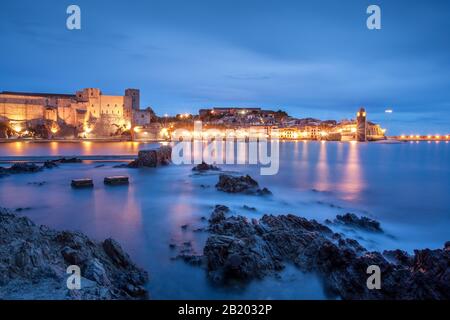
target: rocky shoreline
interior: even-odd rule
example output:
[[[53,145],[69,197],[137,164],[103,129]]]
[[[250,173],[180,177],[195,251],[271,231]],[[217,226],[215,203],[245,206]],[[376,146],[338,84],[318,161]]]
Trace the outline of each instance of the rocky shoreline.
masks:
[[[107,239],[99,243],[93,241],[80,232],[56,231],[44,226],[35,225],[31,220],[25,217],[20,217],[6,209],[0,208],[0,299],[49,299],[53,300],[68,299],[96,300],[123,299],[148,299],[148,293],[144,286],[148,279],[148,274],[134,264],[118,243],[112,239]],[[67,281],[69,275],[66,268],[74,264],[81,269],[81,290],[68,290]]]
[[[214,283],[223,285],[234,281],[245,282],[271,275],[275,275],[284,268],[286,263],[292,263],[302,271],[319,273],[327,291],[332,295],[345,299],[450,299],[450,242],[446,242],[443,249],[429,250],[431,249],[415,250],[413,256],[401,250],[385,251],[381,253],[369,251],[353,239],[347,238],[342,234],[333,232],[330,228],[314,220],[310,220],[294,215],[265,215],[260,219],[248,219],[242,216],[228,216],[230,210],[225,206],[217,205],[211,215],[208,230],[210,234],[201,255],[182,253],[179,257],[191,264],[202,266],[206,270],[208,278]],[[367,286],[367,268],[372,265],[379,266],[381,273],[381,290],[370,290]],[[357,220],[375,227],[380,225],[373,220],[364,217]]]

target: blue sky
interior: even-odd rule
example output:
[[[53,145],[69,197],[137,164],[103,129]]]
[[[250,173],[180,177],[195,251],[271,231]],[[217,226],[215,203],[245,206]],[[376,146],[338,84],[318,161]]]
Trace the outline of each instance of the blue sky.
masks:
[[[450,133],[450,2],[442,0],[380,1],[351,0],[341,1],[310,0],[306,1],[267,0],[147,1],[54,0],[32,1],[2,1],[0,15],[0,33],[2,41],[0,52],[0,90],[69,93],[84,87],[99,87],[106,94],[122,94],[126,87],[141,88],[141,107],[152,106],[157,113],[196,112],[199,108],[214,106],[260,106],[264,108],[283,109],[295,116],[340,119],[352,117],[359,106],[366,106],[370,118],[388,128],[390,134],[411,133]],[[366,28],[366,7],[371,4],[380,5],[382,12],[382,30],[371,31]],[[80,5],[82,15],[82,29],[77,31],[66,30],[66,7],[71,4]],[[395,110],[391,115],[383,112],[388,108]]]

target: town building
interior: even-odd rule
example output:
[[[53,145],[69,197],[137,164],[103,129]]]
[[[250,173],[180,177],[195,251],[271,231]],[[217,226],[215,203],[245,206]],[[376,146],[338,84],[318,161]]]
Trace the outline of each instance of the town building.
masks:
[[[97,88],[87,88],[72,94],[35,93],[21,92],[9,92],[5,91],[0,93],[0,121],[7,122],[11,127],[24,130],[38,124],[48,126],[55,135],[58,129],[64,127],[72,127],[74,133],[87,137],[91,136],[100,137],[112,136],[131,129],[135,121],[139,125],[149,124],[151,120],[151,110],[140,110],[140,93],[138,89],[126,89],[124,95],[119,96],[105,95]]]

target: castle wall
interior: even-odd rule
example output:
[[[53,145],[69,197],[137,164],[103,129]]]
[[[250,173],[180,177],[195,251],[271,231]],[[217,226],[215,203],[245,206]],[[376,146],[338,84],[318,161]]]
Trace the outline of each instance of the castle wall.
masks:
[[[19,93],[14,93],[8,92],[0,93],[0,120],[9,121],[28,121],[40,119],[54,121],[62,121],[68,125],[74,126],[82,129],[88,126],[98,135],[110,135],[116,133],[118,129],[125,130],[131,126],[133,121],[133,110],[139,110],[139,90],[135,89],[127,89],[124,96],[119,96],[103,95],[99,89],[93,88],[87,88],[76,92],[74,95]]]

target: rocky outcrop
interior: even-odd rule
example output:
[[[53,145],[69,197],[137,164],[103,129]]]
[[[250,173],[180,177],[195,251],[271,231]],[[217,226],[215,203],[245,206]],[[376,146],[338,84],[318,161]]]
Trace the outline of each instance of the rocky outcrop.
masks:
[[[216,186],[217,190],[229,193],[241,193],[248,194],[265,195],[269,195],[272,193],[266,188],[260,189],[257,181],[248,175],[235,177],[230,175],[222,174],[219,176],[219,180]]]
[[[193,168],[192,167],[192,171],[200,172],[213,171],[220,171],[220,168],[211,164],[208,164],[204,162],[200,163],[202,164],[199,164]]]
[[[35,163],[21,162],[19,163],[14,163],[11,167],[7,168],[1,168],[0,171],[1,172],[5,174],[10,174],[29,173],[33,173],[37,172],[42,171],[44,167],[36,165]]]
[[[147,298],[147,292],[143,286],[148,280],[147,273],[135,265],[117,242],[112,239],[108,239],[100,243],[94,242],[82,233],[64,231],[60,232],[52,230],[44,226],[37,226],[28,218],[15,215],[4,209],[0,209],[0,299],[140,299]],[[66,272],[69,265],[78,265],[81,270],[81,290],[69,290],[66,284],[69,276]]]
[[[170,164],[171,160],[171,156],[172,150],[170,146],[162,146],[157,149],[147,150],[141,150],[138,154],[138,158],[129,163],[128,167],[132,168],[151,167],[156,167],[162,165],[166,165]]]
[[[21,162],[15,163],[9,168],[0,167],[0,177],[12,174],[33,173],[40,172],[45,169],[52,169],[59,166],[57,164],[74,163],[79,163],[83,160],[76,158],[62,158],[55,160],[49,160],[45,161],[41,166],[35,163],[27,162]]]
[[[272,274],[282,269],[287,262],[292,263],[302,270],[315,272],[321,275],[327,290],[345,299],[450,299],[450,243],[446,244],[445,249],[427,250],[416,250],[412,256],[402,251],[370,252],[353,239],[346,238],[314,220],[309,220],[293,215],[265,215],[259,220],[236,216],[225,217],[223,209],[218,211],[216,206],[214,214],[209,221],[211,234],[207,240],[202,256],[190,257],[195,261],[203,261],[209,277],[213,282],[224,284],[231,280],[246,281]],[[367,267],[375,264],[381,269],[381,290],[369,290],[367,286]]]
[[[328,220],[324,221],[329,224],[340,225],[353,228],[361,229],[366,231],[375,232],[383,232],[379,222],[364,216],[359,217],[352,213],[347,213],[343,215],[337,215],[333,221]]]

